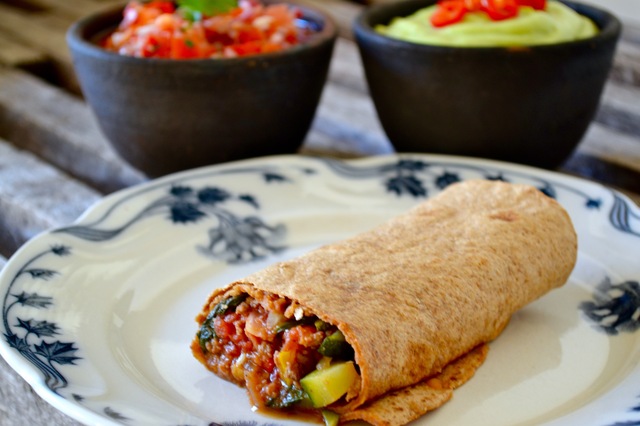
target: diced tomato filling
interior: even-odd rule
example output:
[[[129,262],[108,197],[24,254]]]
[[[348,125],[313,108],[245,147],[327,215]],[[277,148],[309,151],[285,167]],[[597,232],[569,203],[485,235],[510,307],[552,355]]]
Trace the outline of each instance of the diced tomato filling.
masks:
[[[247,388],[253,403],[260,407],[269,407],[284,408],[298,401],[296,392],[301,392],[299,380],[315,369],[318,363],[324,356],[317,351],[324,339],[337,330],[335,326],[327,326],[320,330],[314,324],[315,318],[301,320],[287,319],[283,316],[289,304],[278,303],[275,299],[268,300],[269,310],[255,299],[247,298],[235,308],[211,319],[215,336],[205,343],[205,349],[207,364],[212,370],[224,378]]]
[[[106,49],[130,56],[180,59],[242,56],[279,51],[300,43],[311,34],[311,30],[299,28],[295,21],[301,16],[300,12],[282,4],[264,6],[256,1],[241,1],[238,6],[230,11],[212,16],[203,16],[196,19],[189,19],[172,1],[153,1],[145,3],[137,0],[132,0],[125,7],[122,20],[117,29],[104,40],[103,45]]]

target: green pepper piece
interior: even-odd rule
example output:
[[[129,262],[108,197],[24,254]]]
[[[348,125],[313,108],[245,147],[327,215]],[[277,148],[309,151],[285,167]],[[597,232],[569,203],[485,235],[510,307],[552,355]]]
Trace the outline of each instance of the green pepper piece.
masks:
[[[320,331],[325,331],[330,329],[331,326],[332,325],[320,319],[316,319],[314,322],[314,324],[317,330]]]
[[[304,317],[299,320],[295,320],[295,319],[287,321],[277,325],[275,329],[276,334],[299,325],[309,325],[315,323],[315,317]]]
[[[324,356],[345,360],[350,360],[354,358],[354,349],[347,343],[345,338],[341,331],[338,330],[325,338],[318,349],[318,352]]]
[[[303,401],[308,398],[307,394],[297,386],[293,385],[283,389],[277,397],[272,398],[265,403],[268,407],[281,409],[282,408],[286,408]]]
[[[329,410],[323,410],[321,411],[325,425],[326,426],[337,426],[339,423],[339,414]]]

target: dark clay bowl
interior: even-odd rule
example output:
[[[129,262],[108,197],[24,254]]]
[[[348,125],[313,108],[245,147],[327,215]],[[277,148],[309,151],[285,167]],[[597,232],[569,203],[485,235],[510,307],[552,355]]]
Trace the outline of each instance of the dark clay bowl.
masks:
[[[302,21],[319,31],[304,43],[282,52],[230,59],[171,60],[128,57],[104,50],[96,44],[96,40],[114,28],[122,17],[122,8],[88,17],[74,24],[67,33],[67,41],[71,51],[75,68],[84,96],[94,112],[102,131],[122,158],[151,177],[194,167],[253,157],[296,152],[302,143],[313,119],[325,81],[337,32],[335,25],[325,14],[310,8],[296,5],[302,12]]]
[[[409,15],[421,8],[434,4],[436,0],[411,0],[384,4],[366,9],[354,22],[354,32],[360,51],[370,91],[380,122],[395,149],[402,152],[430,152],[490,158],[549,168],[559,166],[571,153],[581,140],[595,114],[610,67],[621,28],[620,22],[608,12],[587,5],[563,2],[570,7],[593,20],[601,31],[595,36],[586,40],[523,48],[470,48],[430,46],[397,40],[377,33],[372,29],[379,24],[388,24],[393,17]]]

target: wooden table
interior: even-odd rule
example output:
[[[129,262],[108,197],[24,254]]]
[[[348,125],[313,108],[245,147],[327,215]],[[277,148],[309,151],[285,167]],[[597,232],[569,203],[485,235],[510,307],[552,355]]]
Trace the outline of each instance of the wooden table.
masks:
[[[65,41],[65,30],[78,17],[120,2],[112,0],[4,0],[0,6],[0,268],[23,243],[40,231],[72,222],[89,206],[107,193],[145,181],[145,177],[116,156],[100,133],[90,110],[82,100]],[[617,52],[615,63],[597,116],[577,150],[559,171],[603,183],[618,189],[640,204],[640,29],[626,26]],[[341,30],[329,78],[315,121],[302,150],[306,154],[340,157],[354,157],[389,153],[393,151],[378,122],[367,91],[357,51],[351,38],[350,23],[363,6],[343,0],[304,0],[328,11],[334,16]],[[0,425],[78,425],[74,421],[52,408],[33,393],[29,386],[0,358]]]

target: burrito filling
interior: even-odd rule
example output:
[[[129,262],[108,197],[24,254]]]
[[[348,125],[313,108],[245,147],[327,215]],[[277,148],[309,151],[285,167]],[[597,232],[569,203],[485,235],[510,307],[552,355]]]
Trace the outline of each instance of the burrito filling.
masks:
[[[359,377],[354,360],[354,351],[337,327],[305,312],[303,308],[288,299],[265,293],[259,300],[241,292],[236,295],[225,295],[205,317],[198,318],[201,325],[194,342],[194,352],[208,368],[222,378],[247,388],[252,403],[259,408],[289,409],[301,412],[317,411],[336,402],[351,398],[358,393]]]

